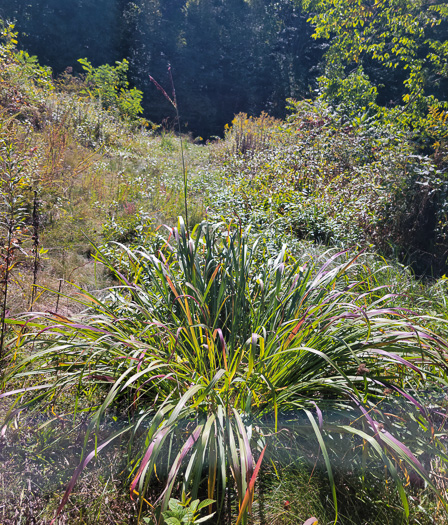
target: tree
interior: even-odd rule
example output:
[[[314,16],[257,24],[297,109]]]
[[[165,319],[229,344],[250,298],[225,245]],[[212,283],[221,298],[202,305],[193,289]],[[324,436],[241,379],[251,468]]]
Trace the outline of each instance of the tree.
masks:
[[[448,5],[419,0],[306,0],[306,8],[312,13],[310,20],[314,27],[314,38],[330,39],[330,47],[326,54],[326,65],[324,83],[324,91],[334,90],[334,83],[357,71],[364,72],[379,92],[378,102],[384,106],[402,105],[395,115],[400,115],[405,124],[422,128],[421,118],[427,115],[430,107],[447,106],[437,99],[438,89],[448,77],[448,44],[446,37],[448,18]]]
[[[40,63],[51,66],[57,74],[62,72],[68,66],[76,68],[78,59],[87,56],[95,66],[120,60],[127,55],[121,50],[122,24],[121,0],[35,0],[31,2],[27,0],[0,0],[0,17],[6,19],[15,19],[18,33],[20,46],[39,58]]]
[[[321,52],[311,38],[312,29],[300,7],[287,0],[164,0],[138,0],[137,5],[131,64],[132,77],[137,85],[147,93],[145,105],[150,118],[159,121],[174,114],[159,96],[154,96],[154,87],[149,83],[148,72],[167,86],[170,82],[166,74],[168,62],[172,65],[182,120],[188,123],[188,129],[205,136],[221,134],[225,124],[231,121],[236,113],[243,111],[255,115],[265,111],[278,117],[285,116],[285,98],[304,96],[314,79],[311,69],[321,57]]]

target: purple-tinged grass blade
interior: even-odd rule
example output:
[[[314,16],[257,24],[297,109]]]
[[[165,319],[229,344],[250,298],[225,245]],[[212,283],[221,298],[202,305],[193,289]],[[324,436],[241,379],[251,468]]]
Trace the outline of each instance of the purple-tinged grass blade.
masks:
[[[153,452],[156,447],[163,439],[167,433],[170,429],[169,427],[165,427],[160,430],[150,444],[140,464],[137,474],[133,480],[130,487],[131,499],[133,498],[134,490],[142,474],[150,459]]]
[[[242,502],[236,524],[237,525],[240,523],[248,506],[253,499],[255,483],[259,472],[264,455],[267,445],[265,445],[256,464],[255,469],[252,475],[245,495]]]
[[[100,445],[94,450],[87,455],[80,464],[75,471],[70,481],[65,493],[57,510],[55,516],[50,523],[50,525],[53,525],[66,504],[73,489],[79,477],[84,469],[97,454],[99,452],[114,440],[121,435],[128,431],[131,427],[128,427],[116,433],[111,437]]]
[[[440,500],[446,509],[446,501],[445,503],[430,479],[429,475],[423,466],[412,453],[409,448],[393,436],[379,424],[373,420],[369,414],[361,404],[352,396],[351,396],[357,404],[365,416],[375,434],[374,436],[380,445],[385,445],[397,452],[424,478],[437,494]]]
[[[322,412],[318,406],[313,400],[312,403],[315,406],[318,417],[319,425],[320,430],[322,430],[323,426],[323,417]]]
[[[413,364],[398,355],[394,353],[379,349],[375,348],[372,349],[368,349],[369,352],[374,353],[380,354],[391,358],[396,361],[401,363],[410,368],[416,372],[423,378],[423,374],[421,370]]]
[[[387,386],[395,390],[396,391],[416,406],[422,414],[427,418],[428,414],[426,408],[417,401],[414,397],[407,393],[402,390],[396,386],[392,384],[388,384]]]
[[[226,371],[228,372],[227,353],[227,348],[223,334],[222,330],[219,328],[217,328],[212,336],[216,337],[216,333],[218,335],[221,342],[224,365]]]
[[[394,444],[393,448],[397,449],[401,452],[410,460],[411,464],[415,467],[418,472],[423,474],[426,479],[429,480],[429,475],[423,466],[418,460],[412,453],[409,448],[393,436],[385,429],[381,429],[381,438],[386,442],[385,438]]]
[[[192,448],[201,435],[204,425],[198,425],[191,435],[189,436],[187,440],[182,447],[177,456],[171,467],[165,487],[165,488],[157,500],[157,503],[161,501],[162,499],[166,500],[170,495],[173,484],[178,473],[183,460],[187,454]],[[167,501],[164,501],[162,505],[162,509],[165,508]]]
[[[54,386],[51,384],[45,384],[43,385],[23,388],[7,392],[0,394],[0,399],[9,396],[21,393],[25,393],[29,391],[40,390]]]

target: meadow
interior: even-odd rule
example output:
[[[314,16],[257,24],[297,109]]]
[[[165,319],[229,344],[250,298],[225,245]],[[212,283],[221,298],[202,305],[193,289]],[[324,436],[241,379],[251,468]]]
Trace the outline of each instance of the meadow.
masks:
[[[343,524],[445,523],[447,514],[447,378],[446,175],[447,150],[441,134],[430,152],[414,142],[394,114],[348,118],[341,104],[337,111],[323,96],[314,100],[288,100],[289,116],[284,120],[238,114],[226,127],[223,138],[206,141],[142,119],[139,94],[124,83],[126,62],[97,69],[86,62],[84,77],[66,72],[58,77],[18,47],[13,26],[4,26],[0,58],[1,279],[0,508],[1,524],[183,523],[254,524],[338,523]],[[429,117],[436,127],[445,124],[446,114],[435,107]]]

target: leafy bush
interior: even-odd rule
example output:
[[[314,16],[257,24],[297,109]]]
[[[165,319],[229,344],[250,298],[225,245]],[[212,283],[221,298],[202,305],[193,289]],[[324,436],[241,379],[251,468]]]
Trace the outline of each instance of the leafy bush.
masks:
[[[227,224],[200,224],[189,237],[181,220],[157,255],[150,250],[127,251],[134,277],[126,278],[98,253],[98,258],[113,273],[119,285],[102,298],[82,291],[79,302],[89,309],[83,317],[71,319],[47,313],[9,322],[17,331],[15,355],[2,387],[20,382],[23,386],[0,396],[18,395],[14,410],[7,413],[6,426],[20,410],[49,410],[59,395],[74,396],[73,418],[85,411],[92,415],[85,436],[86,450],[59,507],[60,512],[84,467],[105,447],[120,436],[128,435],[128,459],[131,496],[138,494],[143,507],[155,471],[166,486],[156,499],[165,513],[174,488],[179,485],[195,499],[200,489],[218,500],[218,514],[222,515],[230,468],[239,501],[239,522],[245,523],[254,493],[254,485],[265,451],[273,460],[280,460],[283,448],[277,440],[287,431],[289,445],[309,446],[310,435],[321,449],[330,480],[337,515],[337,500],[331,458],[345,454],[347,459],[365,466],[368,452],[378,457],[395,481],[406,513],[410,514],[402,478],[413,472],[433,487],[430,475],[418,456],[424,453],[447,457],[435,427],[439,416],[426,407],[416,391],[427,385],[447,385],[443,353],[446,343],[422,326],[418,314],[392,305],[394,295],[372,286],[372,273],[358,256],[351,258],[344,253],[334,254],[321,267],[295,259],[284,247],[275,258],[267,258],[262,239],[252,239],[249,232]],[[103,423],[111,416],[124,418],[121,427],[107,437]]]
[[[49,93],[54,90],[54,87],[51,68],[47,66],[42,66],[40,65],[36,56],[30,56],[26,51],[20,50],[16,56],[19,65],[23,76],[27,81],[32,81],[39,88],[45,90]]]
[[[446,175],[432,158],[419,154],[407,135],[397,128],[382,124],[375,115],[369,116],[368,110],[358,117],[342,98],[336,109],[323,101],[290,101],[291,114],[287,122],[280,124],[263,119],[249,119],[243,114],[236,117],[226,136],[227,150],[223,177],[226,184],[209,202],[218,215],[237,216],[246,224],[277,224],[277,236],[289,232],[292,238],[305,239],[341,247],[373,245],[387,256],[398,256],[402,262],[413,264],[416,271],[439,274],[446,272],[448,220],[446,208]],[[252,143],[250,158],[237,145]],[[251,137],[263,135],[263,142],[256,143]]]
[[[358,112],[364,110],[367,100],[374,109],[374,100],[378,87],[381,92],[382,105],[375,108],[388,124],[407,132],[412,131],[416,142],[431,147],[431,143],[440,140],[446,133],[446,129],[440,136],[437,128],[431,129],[430,107],[448,109],[447,101],[435,98],[438,91],[441,95],[444,89],[438,89],[442,79],[446,79],[448,71],[446,67],[448,52],[443,28],[448,18],[446,6],[424,5],[405,0],[380,0],[376,3],[374,12],[362,4],[352,6],[344,0],[307,0],[304,5],[311,13],[310,20],[314,27],[313,38],[323,38],[330,41],[325,56],[325,76],[320,79],[325,95],[339,105],[340,95],[347,100],[350,94],[354,94],[352,107],[358,105]],[[364,88],[359,93],[358,86]]]
[[[129,83],[127,79],[127,73],[129,68],[129,64],[127,60],[117,61],[115,67],[107,64],[94,68],[90,62],[86,59],[78,59],[86,74],[86,82],[87,84],[86,93],[95,98],[100,99],[104,108],[117,111],[122,117],[134,122],[143,111],[141,104],[143,97],[143,93],[139,90],[135,88],[129,89]]]
[[[202,523],[209,520],[214,514],[214,513],[208,515],[201,518],[199,516],[200,511],[204,508],[213,504],[215,500],[206,500],[201,502],[198,499],[191,502],[191,498],[187,498],[185,494],[182,494],[182,502],[174,498],[171,498],[168,504],[169,509],[163,513],[164,522],[168,525],[193,525],[196,523]]]
[[[341,114],[347,117],[352,118],[369,113],[374,115],[377,111],[376,101],[378,94],[377,88],[371,84],[368,77],[360,66],[357,70],[351,73],[345,78],[341,75],[334,75],[330,78],[322,77],[319,80],[320,98],[326,101]]]

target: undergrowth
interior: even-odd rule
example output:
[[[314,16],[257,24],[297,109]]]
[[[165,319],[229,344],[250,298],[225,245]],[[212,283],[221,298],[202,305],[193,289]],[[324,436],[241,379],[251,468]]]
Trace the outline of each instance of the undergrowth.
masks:
[[[0,56],[0,119],[2,235],[3,362],[0,413],[3,424],[0,444],[2,505],[0,513],[2,524],[48,523],[58,514],[59,523],[152,523],[166,510],[172,497],[214,498],[212,523],[300,523],[313,515],[323,524],[338,518],[338,523],[443,523],[447,489],[446,446],[447,278],[419,280],[405,264],[412,263],[415,273],[442,275],[446,268],[446,182],[443,144],[433,157],[421,155],[401,131],[355,116],[349,121],[324,102],[292,102],[289,120],[238,115],[222,140],[201,147],[185,136],[186,173],[179,164],[179,145],[174,133],[139,118],[139,93],[129,96],[125,62],[97,69],[85,62],[87,77],[74,77],[68,70],[57,79],[33,57],[18,49],[13,26],[4,25]],[[184,175],[188,176],[188,228],[177,220],[187,201]]]
[[[446,165],[433,157],[422,155],[403,131],[389,123],[383,124],[372,117],[344,117],[323,101],[290,101],[290,117],[284,123],[264,117],[250,118],[243,114],[236,116],[226,135],[227,153],[223,155],[225,185],[209,203],[217,214],[237,215],[244,224],[250,223],[263,230],[274,226],[273,235],[280,238],[285,232],[290,234],[290,240],[303,239],[334,246],[371,246],[384,255],[395,258],[406,264],[412,264],[417,274],[440,276],[446,272],[448,223]]]

